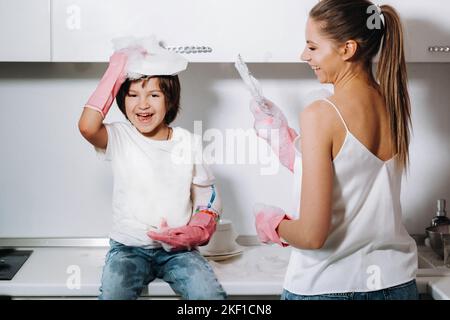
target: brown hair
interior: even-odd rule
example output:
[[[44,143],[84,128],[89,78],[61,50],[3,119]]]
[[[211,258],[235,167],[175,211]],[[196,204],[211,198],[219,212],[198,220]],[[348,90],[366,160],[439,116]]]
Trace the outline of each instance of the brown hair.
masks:
[[[127,79],[121,86],[116,97],[116,101],[118,106],[120,110],[125,116],[128,120],[126,113],[125,104],[125,99],[129,91],[129,89],[132,83],[142,81],[142,86],[144,87],[149,79],[154,78],[158,78],[159,87],[163,94],[164,94],[166,107],[167,112],[164,119],[165,124],[169,125],[170,123],[174,121],[179,111],[180,107],[180,95],[181,89],[179,80],[178,75],[173,76],[152,76],[148,77],[146,76],[139,79],[133,80]]]
[[[356,53],[352,59],[356,62],[361,62],[371,78],[375,81],[372,72],[372,62],[377,53],[381,49],[376,75],[379,84],[380,92],[384,99],[389,113],[392,147],[396,151],[398,163],[403,167],[407,167],[409,160],[409,146],[411,119],[410,102],[407,84],[407,76],[404,50],[402,25],[398,14],[393,7],[384,4],[380,7],[384,22],[379,15],[380,23],[379,27],[369,27],[369,19],[374,13],[370,12],[369,7],[375,8],[374,4],[367,0],[321,0],[310,12],[309,17],[320,24],[323,35],[337,43],[344,43],[351,39],[357,42],[358,46]],[[374,14],[381,15],[377,10]]]

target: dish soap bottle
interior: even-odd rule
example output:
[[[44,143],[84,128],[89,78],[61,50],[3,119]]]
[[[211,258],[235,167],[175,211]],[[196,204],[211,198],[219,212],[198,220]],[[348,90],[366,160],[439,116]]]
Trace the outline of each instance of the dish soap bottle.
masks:
[[[446,200],[444,199],[441,199],[437,200],[437,207],[436,216],[432,218],[431,225],[432,226],[444,225],[448,225],[450,224],[450,220],[446,215]]]

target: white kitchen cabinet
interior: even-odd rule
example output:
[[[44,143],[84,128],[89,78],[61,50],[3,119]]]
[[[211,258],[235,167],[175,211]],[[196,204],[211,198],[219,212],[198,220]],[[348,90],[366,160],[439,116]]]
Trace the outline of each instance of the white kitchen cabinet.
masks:
[[[0,61],[106,62],[112,51],[111,38],[128,35],[143,36],[154,34],[168,47],[187,48],[189,52],[193,46],[197,52],[181,53],[192,62],[233,62],[239,52],[247,62],[297,62],[304,45],[304,29],[308,12],[318,0],[299,1],[295,0],[164,0],[95,0],[0,0]],[[386,0],[382,4],[391,4],[399,11],[405,26],[405,38],[406,58],[408,62],[450,62],[450,4],[439,0],[420,1]]]
[[[396,8],[399,13],[404,25],[405,37],[405,54],[407,62],[450,62],[450,1],[434,0],[423,1],[415,0],[383,0],[380,4],[389,4]]]
[[[128,35],[141,36],[155,34],[167,47],[202,47],[211,48],[211,52],[182,53],[190,62],[234,62],[239,52],[247,62],[298,62],[300,54],[304,46],[304,28],[308,11],[318,1],[278,0],[167,0],[163,1],[155,0],[54,0],[52,7],[53,61],[107,61],[112,51],[111,38]]]
[[[295,0],[227,0],[168,0],[164,1],[150,0],[99,0],[95,1],[83,0],[53,0],[52,12],[53,48],[53,61],[106,61],[112,51],[111,39],[118,36],[130,35],[141,36],[155,34],[166,46],[180,48],[202,47],[211,48],[211,52],[183,53],[191,62],[233,62],[239,52],[247,62],[298,62],[300,54],[304,46],[304,30],[308,12],[318,0],[299,1]],[[419,1],[387,0],[382,3],[391,4],[399,11],[405,26],[405,38],[406,58],[408,62],[450,62],[450,52],[447,48],[450,44],[450,5],[439,0]]]
[[[0,41],[1,45],[0,54],[0,61],[51,61],[51,47],[50,40],[51,36],[50,25],[50,0],[0,0]]]

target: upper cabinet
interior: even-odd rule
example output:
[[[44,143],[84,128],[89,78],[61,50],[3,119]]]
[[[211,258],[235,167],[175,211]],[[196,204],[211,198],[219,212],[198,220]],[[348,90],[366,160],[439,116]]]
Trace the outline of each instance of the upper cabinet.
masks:
[[[404,24],[406,60],[409,62],[450,62],[450,1],[434,0],[423,1],[413,0],[382,0],[380,4],[390,4],[397,10]]]
[[[50,26],[50,0],[0,0],[0,61],[51,61],[51,48],[50,39],[51,35]]]
[[[234,62],[239,52],[246,62],[299,62],[305,43],[304,33],[308,12],[319,0],[112,0],[0,0],[0,38],[1,44],[0,61],[106,62],[113,51],[111,39],[120,36],[147,36],[153,34],[168,48],[175,49],[192,62]],[[383,0],[382,4],[391,4],[398,10],[404,23],[406,56],[408,62],[450,62],[450,3],[440,0],[419,1],[415,0]]]
[[[52,12],[53,48],[53,61],[107,61],[112,52],[111,39],[118,36],[145,36],[153,34],[167,47],[176,48],[191,62],[234,62],[239,52],[247,62],[291,62],[298,61],[305,42],[304,37],[304,28],[308,11],[318,0],[301,1],[295,0],[182,0],[95,0],[58,0],[53,2]]]

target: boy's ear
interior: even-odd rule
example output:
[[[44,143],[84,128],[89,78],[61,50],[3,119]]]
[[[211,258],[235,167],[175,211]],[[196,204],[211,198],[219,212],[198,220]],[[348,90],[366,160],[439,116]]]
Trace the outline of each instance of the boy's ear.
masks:
[[[348,40],[341,46],[339,51],[342,59],[345,61],[347,61],[351,59],[355,55],[358,48],[358,44],[356,41],[352,40]]]

